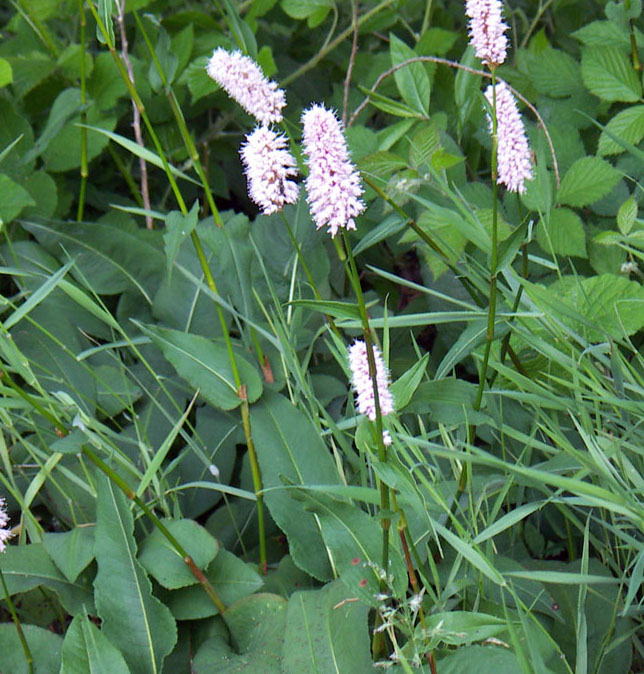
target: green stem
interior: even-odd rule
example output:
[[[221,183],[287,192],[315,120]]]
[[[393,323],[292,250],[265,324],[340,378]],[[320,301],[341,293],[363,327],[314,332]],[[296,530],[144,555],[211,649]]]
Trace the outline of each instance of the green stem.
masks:
[[[491,346],[494,339],[497,295],[496,291],[498,259],[498,185],[497,181],[498,147],[498,124],[496,112],[496,93],[495,72],[492,68],[492,196],[492,234],[490,272],[490,292],[486,338],[486,342],[477,395],[474,406],[475,411],[480,410],[486,379],[487,370],[491,351]]]
[[[196,566],[195,562],[179,542],[152,511],[117,473],[105,463],[87,446],[83,444],[82,453],[95,465],[125,494],[126,498],[135,502],[178,553],[202,586],[218,610],[222,614],[226,611],[226,607],[202,571]]]
[[[433,0],[426,0],[425,12],[424,13],[423,20],[420,33],[421,36],[428,30],[430,22],[432,8]]]
[[[141,193],[137,185],[132,176],[131,172],[121,159],[117,152],[113,147],[111,143],[107,145],[107,150],[119,171],[123,177],[129,189],[132,196],[139,207],[143,209],[145,207]]]
[[[349,276],[358,302],[366,348],[369,368],[369,374],[372,382],[374,394],[374,401],[376,412],[375,431],[379,462],[387,463],[387,449],[383,441],[383,429],[377,381],[377,376],[372,337],[356,264],[348,237],[343,229],[342,235],[345,248],[347,252],[347,259],[349,270]],[[383,533],[382,542],[382,567],[387,575],[389,570],[389,540],[390,518],[384,515],[381,520]],[[389,487],[380,480],[381,512],[388,512],[390,507]],[[385,588],[386,580],[381,580],[381,589]]]
[[[497,182],[498,142],[496,104],[496,90],[495,69],[491,68],[492,92],[492,152],[491,163],[492,185],[492,232],[490,274],[490,290],[485,348],[476,399],[473,407],[476,411],[480,411],[486,382],[486,378],[492,343],[494,339],[497,295],[496,291],[498,259],[498,186]],[[469,473],[467,462],[463,461],[456,491],[446,526],[450,527],[455,515],[461,497],[467,488]],[[467,440],[470,445],[474,443],[476,427],[470,423],[467,429]]]
[[[27,642],[13,603],[10,596],[1,568],[0,569],[0,578],[4,591],[6,600],[23,649],[27,663],[28,670],[29,674],[33,674],[33,657]]]
[[[223,227],[223,221],[216,204],[202,165],[200,156],[188,129],[185,119],[174,92],[164,72],[157,55],[137,12],[133,10],[133,14],[138,27],[142,34],[161,80],[183,141],[202,184],[206,198],[214,219],[215,224],[219,227]]]
[[[187,215],[188,211],[187,207],[173,175],[163,149],[146,112],[142,101],[129,77],[126,68],[118,54],[109,40],[109,36],[102,21],[92,3],[90,1],[89,6],[98,25],[106,41],[107,46],[115,61],[132,99],[137,107],[158,153],[172,189],[182,214]],[[233,350],[230,336],[223,312],[219,304],[215,304],[222,328],[222,332],[224,337],[238,396],[242,401],[242,415],[245,390],[242,384]],[[193,230],[190,235],[208,286],[212,292],[218,295],[217,287],[210,269],[197,232]],[[259,494],[256,490],[258,509],[259,532],[260,540],[260,553],[265,550],[265,533],[263,523],[263,516],[259,517],[262,501],[260,481]],[[251,462],[257,461],[254,450],[254,446],[250,433],[250,423],[245,423],[242,416],[242,420]],[[266,567],[266,559],[260,557],[260,566]],[[159,68],[160,74],[163,78],[163,70]],[[213,213],[217,213],[216,208]]]
[[[81,182],[80,186],[77,213],[77,221],[82,221],[84,213],[85,198],[88,173],[88,156],[87,139],[88,129],[86,128],[87,120],[86,71],[85,63],[86,45],[86,18],[84,8],[84,0],[79,0],[80,33],[81,61],[80,66],[81,126],[80,130],[81,138],[81,155],[80,178]]]

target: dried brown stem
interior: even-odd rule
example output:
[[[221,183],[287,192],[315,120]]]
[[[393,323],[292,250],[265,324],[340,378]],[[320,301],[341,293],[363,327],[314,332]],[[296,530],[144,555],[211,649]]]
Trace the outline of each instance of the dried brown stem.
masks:
[[[352,71],[354,66],[358,45],[358,34],[359,30],[358,17],[358,0],[355,0],[352,6],[353,38],[352,48],[344,84],[343,108],[342,117],[343,125],[346,127],[348,110],[348,100]]]
[[[125,12],[126,0],[118,0],[116,4],[118,9],[117,22],[118,20],[121,42],[121,57],[126,67],[129,78],[133,85],[135,81],[132,65],[129,56],[128,44],[125,27]],[[147,164],[141,156],[139,162],[141,177],[141,193],[144,209],[150,211],[150,203],[147,168]],[[143,148],[144,144],[141,127],[141,117],[139,109],[134,100],[132,100],[133,110],[133,119],[132,126],[134,131],[135,139],[138,145]],[[153,218],[149,215],[145,215],[146,225],[148,229],[153,229]]]

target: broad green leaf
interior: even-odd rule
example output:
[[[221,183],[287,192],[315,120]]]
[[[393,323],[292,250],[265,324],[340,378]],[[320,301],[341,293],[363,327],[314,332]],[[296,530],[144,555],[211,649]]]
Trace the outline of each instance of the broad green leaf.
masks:
[[[56,63],[50,56],[38,51],[30,51],[13,57],[7,57],[13,72],[13,81],[12,88],[14,92],[19,99],[23,98],[50,76],[56,68]]]
[[[136,558],[137,546],[133,534],[133,516],[126,498],[115,485],[105,476],[97,474],[98,488],[97,519],[95,538],[95,551],[98,570],[94,583],[97,612],[102,621],[101,629],[104,634],[123,654],[133,674],[156,674],[161,671],[163,660],[172,650],[177,640],[176,624],[168,608],[153,596],[150,581]]]
[[[638,211],[638,205],[632,195],[620,206],[617,216],[617,223],[620,231],[625,237],[629,234],[636,220]]]
[[[99,628],[91,621],[87,615],[80,615],[75,617],[67,629],[62,647],[62,665],[59,674],[84,674],[88,672],[110,672],[110,674],[129,674],[130,670],[118,649],[110,642]]]
[[[0,88],[12,83],[13,81],[13,71],[10,63],[4,58],[0,58]]]
[[[458,111],[459,128],[462,128],[472,114],[482,116],[482,112],[477,93],[480,89],[481,85],[481,77],[465,70],[459,69],[456,74],[454,82],[454,98]],[[469,68],[477,68],[478,64],[473,47],[470,44],[466,49],[461,60],[461,64]]]
[[[466,672],[477,672],[477,674],[516,674],[522,670],[518,660],[512,652],[502,647],[493,647],[473,645],[456,649],[453,653],[437,661],[437,667],[442,674],[462,674]]]
[[[290,17],[298,20],[307,19],[309,28],[313,28],[321,23],[335,4],[334,0],[281,0],[280,4],[284,12]]]
[[[196,584],[198,580],[190,570],[181,556],[159,529],[155,528],[141,543],[138,560],[148,572],[159,584],[168,589],[176,589]],[[186,519],[174,520],[163,518],[162,522],[166,528],[182,546],[200,570],[204,570],[217,554],[218,546],[217,542],[208,531],[192,520]]]
[[[593,21],[571,34],[575,38],[587,46],[605,46],[622,47],[629,46],[630,42],[628,32],[623,30],[612,22],[608,21]]]
[[[485,421],[485,415],[474,410],[474,404],[476,397],[476,388],[473,383],[450,377],[442,379],[436,379],[420,384],[406,411],[419,414],[429,414],[432,420],[445,424],[480,423]]]
[[[427,629],[436,629],[442,642],[449,645],[458,646],[484,640],[495,636],[507,630],[506,620],[495,616],[473,611],[464,611],[457,610],[448,612],[440,612],[425,617]]]
[[[638,283],[613,274],[604,274],[587,278],[567,277],[550,286],[549,290],[553,295],[553,299],[557,297],[564,301],[570,308],[574,308],[592,327],[588,327],[577,321],[566,318],[562,319],[577,331],[586,331],[589,341],[604,341],[607,336],[618,341],[626,335],[630,335],[644,327],[644,288]]]
[[[340,484],[332,456],[322,439],[319,430],[301,411],[282,396],[272,393],[266,393],[260,402],[251,408],[251,426],[262,475],[265,502],[274,520],[287,536],[291,555],[296,564],[319,580],[327,580],[333,577],[333,563],[323,539],[319,521],[298,502],[292,498],[293,489],[286,489],[285,480],[290,484],[301,485]]]
[[[627,150],[626,148],[618,143],[612,136],[616,136],[624,141],[633,145],[638,145],[644,136],[644,105],[637,105],[628,108],[617,113],[606,125],[600,136],[598,145],[597,154],[601,156],[619,154]]]
[[[594,203],[609,193],[621,178],[620,173],[605,160],[598,157],[591,156],[577,160],[566,173],[563,178],[557,196],[557,202],[568,206],[581,207]]]
[[[204,642],[195,655],[193,665],[195,674],[236,674],[242,672],[255,672],[259,674],[282,674],[281,659],[287,608],[286,600],[276,595],[263,593],[241,599],[227,609],[225,619],[234,648],[221,636],[214,637]]]
[[[358,83],[358,87],[362,93],[369,97],[370,104],[386,113],[397,117],[418,119],[417,118],[427,119],[425,115],[420,113],[413,108],[404,103],[400,102],[374,91],[373,92]]]
[[[95,104],[101,110],[110,110],[115,106],[119,99],[128,97],[128,92],[127,87],[120,74],[114,59],[110,53],[106,52],[101,52],[96,57],[92,73],[87,82],[88,93]]]
[[[429,117],[430,85],[429,77],[423,63],[412,63],[395,71],[394,78],[399,92],[403,100],[422,117]],[[415,51],[408,46],[394,34],[390,34],[390,53],[392,66],[396,66],[410,59],[418,56]]]
[[[343,583],[336,581],[319,589],[294,593],[289,600],[283,646],[282,665],[283,674],[301,674],[305,672],[316,672],[320,674],[344,672],[355,674],[369,674],[373,672],[367,616],[367,606],[360,602],[346,601],[351,595]]]
[[[205,575],[224,604],[229,606],[240,599],[254,593],[263,586],[264,580],[251,566],[226,550],[221,549],[206,570]],[[219,614],[218,610],[206,593],[201,585],[193,585],[176,590],[160,592],[160,597],[170,609],[177,620],[192,620],[205,618]]]
[[[69,223],[62,227],[47,223],[28,222],[23,225],[53,256],[70,256],[96,293],[109,295],[120,293],[134,286],[150,304],[152,295],[158,284],[163,265],[164,256],[161,250],[161,237],[159,233],[141,229],[129,218],[118,218],[111,216],[105,222],[81,223]]]
[[[524,222],[513,230],[511,234],[503,240],[498,253],[498,263],[497,268],[498,272],[504,271],[513,263],[521,247],[526,241],[526,237],[528,230],[528,222]]]
[[[555,98],[566,97],[578,91],[582,85],[580,67],[577,61],[566,52],[551,48],[547,48],[531,59],[530,64],[529,75],[535,87],[540,94]]]
[[[390,388],[396,410],[400,411],[409,403],[424,376],[430,354],[426,353],[423,357],[418,360],[415,364],[393,383]]]
[[[179,211],[172,211],[165,217],[166,231],[164,234],[164,239],[166,258],[166,273],[170,276],[175,261],[181,245],[184,240],[191,235],[197,225],[199,213],[199,203],[196,199],[190,211],[185,216]]]
[[[51,219],[55,212],[58,205],[58,188],[56,182],[49,174],[43,170],[34,172],[23,182],[23,186],[27,191],[35,202],[35,206],[27,206],[21,213],[22,218],[27,219]]]
[[[80,127],[81,123],[86,123],[88,127],[103,133],[87,133],[87,160],[90,161],[100,155],[109,142],[107,134],[111,133],[117,122],[116,117],[105,117],[94,105],[88,109],[85,121],[78,115],[69,118],[56,134],[48,143],[42,154],[48,172],[63,172],[81,167],[82,147],[82,132]]]
[[[23,161],[28,162],[38,157],[45,151],[49,144],[57,135],[63,127],[81,108],[81,91],[77,88],[68,88],[61,92],[53,103],[50,110],[45,127],[31,150],[25,154]]]
[[[186,82],[191,95],[193,104],[204,97],[219,90],[218,84],[211,78],[207,75],[206,68],[209,59],[208,55],[196,57],[186,69],[180,81]]]
[[[307,510],[314,512],[319,521],[323,538],[337,572],[352,594],[371,606],[375,606],[379,603],[375,597],[379,593],[382,553],[382,527],[378,520],[351,503],[338,501],[328,496],[323,491],[301,488],[296,491]],[[389,578],[388,585],[395,596],[400,597],[405,591],[408,583],[404,561],[396,545],[390,545],[389,560],[389,568],[385,570]]]
[[[642,94],[642,86],[638,77],[626,55],[618,48],[607,46],[599,47],[585,47],[582,51],[581,71],[584,83],[591,92],[603,100],[611,102],[617,101],[628,102],[634,102],[639,100]]]
[[[541,220],[537,228],[537,240],[544,251],[549,253],[553,252],[557,255],[587,257],[584,226],[579,216],[569,208],[561,207],[550,210],[550,216],[547,221]]]
[[[439,129],[435,123],[421,124],[421,128],[411,137],[409,156],[411,166],[419,170],[424,170],[424,165],[431,161],[436,152],[440,149],[440,142]]]
[[[59,533],[45,533],[43,539],[44,545],[52,560],[70,582],[75,582],[81,572],[87,567],[94,557],[94,527],[76,527],[70,531]]]
[[[25,208],[36,204],[27,190],[23,187],[4,174],[0,174],[0,220],[7,224],[16,218]]]
[[[28,545],[10,545],[0,557],[0,565],[10,596],[23,592],[42,585],[56,592],[65,610],[74,615],[85,610],[93,612],[93,598],[90,585],[87,578],[82,576],[73,582],[69,581],[54,564],[42,544],[33,543]]]
[[[224,344],[216,342],[201,336],[155,326],[136,323],[143,332],[152,338],[182,378],[216,408],[224,411],[234,409],[240,405],[242,401],[238,393],[228,351]],[[241,381],[246,388],[248,402],[254,402],[262,395],[262,382],[259,372],[237,351],[235,359]]]
[[[33,658],[33,667],[32,671],[36,674],[55,673],[59,672],[61,664],[61,650],[63,643],[62,637],[49,630],[21,622],[23,632]],[[0,671],[7,674],[30,674],[25,655],[18,633],[14,624],[10,621],[0,624]]]
[[[167,85],[171,85],[177,72],[178,59],[171,46],[170,36],[163,26],[154,20],[154,27],[158,34],[157,41],[154,51],[156,56],[156,60],[151,58],[148,73],[149,81],[153,91],[158,94],[162,93],[164,80]],[[158,73],[160,68],[162,74]]]
[[[100,365],[94,369],[96,376],[97,407],[110,417],[114,417],[140,399],[143,391],[127,375],[124,367],[114,367],[110,365]]]

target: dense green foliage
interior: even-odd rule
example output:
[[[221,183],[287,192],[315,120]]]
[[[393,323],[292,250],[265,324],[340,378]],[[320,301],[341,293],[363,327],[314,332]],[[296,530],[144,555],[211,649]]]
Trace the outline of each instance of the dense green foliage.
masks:
[[[16,533],[0,559],[0,672],[39,672],[283,672],[289,674],[371,672],[375,661],[393,672],[626,674],[644,669],[642,580],[644,576],[644,220],[638,217],[644,174],[643,42],[641,0],[509,0],[504,4],[511,49],[496,75],[516,88],[534,157],[534,177],[523,196],[492,188],[492,146],[482,91],[490,82],[468,42],[463,3],[439,0],[217,0],[213,3],[167,0],[18,0],[0,9],[0,421],[0,486]],[[261,216],[248,197],[238,149],[254,122],[205,74],[205,63],[218,45],[250,54],[287,92],[284,128],[300,161],[301,111],[319,101],[345,114],[348,145],[365,182],[366,210],[349,236],[372,329],[391,370],[396,412],[384,420],[394,442],[384,457],[372,424],[355,411],[345,347],[362,334],[361,308],[342,241],[314,228],[304,194],[281,215]],[[494,340],[486,341],[491,297]]]

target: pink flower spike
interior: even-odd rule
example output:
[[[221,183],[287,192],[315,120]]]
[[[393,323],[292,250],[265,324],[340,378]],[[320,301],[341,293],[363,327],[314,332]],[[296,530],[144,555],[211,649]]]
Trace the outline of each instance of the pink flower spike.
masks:
[[[504,63],[508,41],[503,32],[509,27],[502,21],[502,0],[466,0],[465,14],[470,18],[469,27],[470,43],[474,47],[476,56],[491,68]]]
[[[371,421],[375,421],[377,417],[375,404],[374,389],[372,381],[370,377],[366,343],[358,339],[348,348],[349,358],[349,363],[352,374],[352,384],[357,397],[358,411],[368,417]],[[376,368],[376,380],[381,416],[385,416],[394,412],[393,399],[389,390],[389,374],[379,349],[374,344],[373,349]],[[391,438],[386,438],[383,433],[383,441],[387,444],[391,444]]]
[[[240,104],[242,108],[257,119],[263,125],[282,122],[283,117],[281,111],[286,104],[285,93],[276,83],[267,79],[257,64],[249,57],[237,51],[231,53],[220,47],[215,50],[206,67],[208,75],[214,80],[226,91],[228,95]]]
[[[298,184],[288,179],[297,175],[296,162],[287,149],[287,140],[284,135],[278,134],[266,127],[259,126],[246,137],[246,143],[241,147],[240,154],[244,165],[249,187],[249,196],[260,208],[262,212],[267,215],[281,211],[285,204],[292,204],[296,202],[299,194]]]
[[[497,154],[498,172],[497,183],[505,185],[510,192],[526,193],[525,181],[532,179],[533,174],[529,147],[523,123],[514,97],[504,81],[496,84],[496,106],[498,149]],[[484,93],[491,106],[493,102],[493,88],[491,84]],[[488,123],[492,132],[492,119],[488,115]]]
[[[13,536],[13,532],[7,527],[9,520],[6,509],[6,503],[4,499],[0,497],[0,553],[5,551],[6,547],[6,541]]]
[[[304,154],[308,156],[309,175],[306,182],[310,211],[317,228],[328,227],[328,231],[333,238],[341,228],[352,230],[356,229],[354,218],[364,211],[366,207],[360,197],[363,192],[358,171],[351,162],[340,122],[333,111],[327,109],[322,105],[314,105],[302,114]]]

